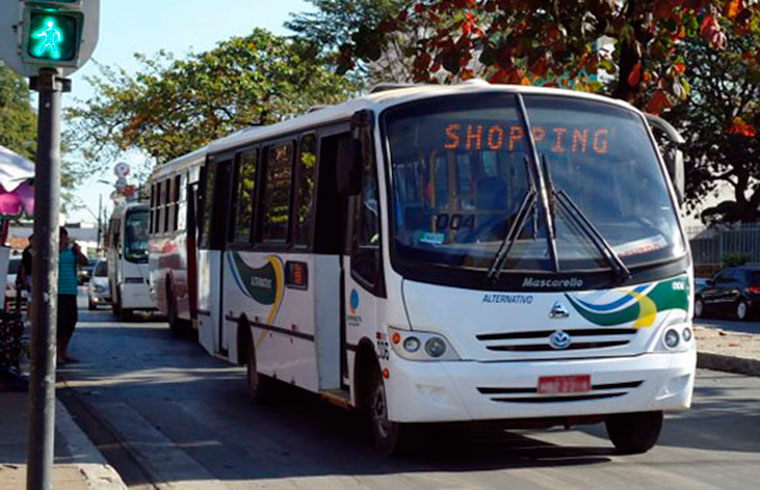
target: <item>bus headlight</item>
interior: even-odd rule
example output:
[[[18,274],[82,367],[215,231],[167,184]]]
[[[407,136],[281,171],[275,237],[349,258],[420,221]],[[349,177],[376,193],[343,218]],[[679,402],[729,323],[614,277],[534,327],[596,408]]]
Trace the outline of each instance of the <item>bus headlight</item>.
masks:
[[[409,360],[422,361],[459,360],[459,357],[447,339],[441,334],[430,332],[404,330],[393,328],[389,328],[389,336],[391,346],[395,354],[402,358]]]
[[[439,337],[433,336],[426,341],[425,346],[425,350],[428,355],[433,358],[438,358],[445,354],[446,348],[446,344],[444,340]]]
[[[667,325],[663,330],[657,343],[656,350],[662,352],[684,352],[694,347],[694,337],[691,325],[679,322]]]
[[[419,349],[421,344],[418,338],[413,336],[410,336],[404,339],[403,346],[406,351],[410,353],[416,353]]]
[[[675,349],[678,345],[680,341],[680,337],[678,333],[675,329],[669,328],[665,333],[663,340],[666,347],[670,349]]]

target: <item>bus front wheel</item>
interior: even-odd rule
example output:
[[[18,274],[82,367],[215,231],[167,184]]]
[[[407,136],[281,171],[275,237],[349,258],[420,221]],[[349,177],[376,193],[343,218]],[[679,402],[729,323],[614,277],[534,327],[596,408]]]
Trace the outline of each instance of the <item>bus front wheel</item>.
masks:
[[[403,454],[409,448],[410,438],[410,425],[389,420],[388,415],[388,403],[384,384],[382,376],[378,367],[375,374],[370,395],[369,411],[372,435],[376,447],[381,454],[386,456]]]
[[[663,420],[663,411],[627,413],[611,415],[606,421],[608,435],[619,454],[637,454],[646,452],[656,444],[661,431]]]
[[[251,338],[248,342],[246,365],[247,369],[246,384],[248,397],[251,402],[257,404],[261,404],[266,401],[268,386],[268,380],[266,376],[258,373],[257,369],[256,356],[254,343]]]

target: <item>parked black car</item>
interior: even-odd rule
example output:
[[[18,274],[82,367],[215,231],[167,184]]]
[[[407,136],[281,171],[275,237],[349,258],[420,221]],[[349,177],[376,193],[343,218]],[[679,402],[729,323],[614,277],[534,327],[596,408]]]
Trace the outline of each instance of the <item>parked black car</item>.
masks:
[[[736,267],[725,269],[716,274],[712,279],[708,280],[706,284],[695,296],[695,316],[700,317],[710,313],[727,314],[739,320],[745,320],[760,310],[760,267]]]

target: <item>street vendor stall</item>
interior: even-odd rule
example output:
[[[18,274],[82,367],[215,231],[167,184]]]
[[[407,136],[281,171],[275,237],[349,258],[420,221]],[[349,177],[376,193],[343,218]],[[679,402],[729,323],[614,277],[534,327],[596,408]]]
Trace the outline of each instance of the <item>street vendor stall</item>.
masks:
[[[10,254],[10,248],[5,246],[10,222],[24,215],[32,215],[34,203],[32,183],[34,178],[34,164],[21,156],[0,145],[0,381],[4,380],[15,386],[24,386],[25,382],[20,378],[19,365],[22,348],[21,338],[23,333],[23,324],[18,313],[4,310],[8,262]]]

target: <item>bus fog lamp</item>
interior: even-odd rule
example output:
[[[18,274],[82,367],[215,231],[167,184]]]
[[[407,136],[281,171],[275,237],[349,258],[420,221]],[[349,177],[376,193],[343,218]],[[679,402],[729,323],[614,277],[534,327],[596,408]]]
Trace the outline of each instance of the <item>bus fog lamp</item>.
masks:
[[[403,346],[407,352],[414,353],[418,351],[421,345],[420,341],[417,337],[411,336],[404,339]]]
[[[677,331],[673,329],[670,329],[665,332],[664,341],[665,345],[670,349],[673,349],[677,347],[680,341],[680,337]]]
[[[691,328],[687,327],[683,329],[682,333],[682,337],[685,342],[689,342],[692,338],[692,333]]]
[[[446,344],[444,340],[439,337],[432,337],[426,341],[425,346],[425,350],[427,354],[431,357],[436,358],[441,357],[446,351]]]

